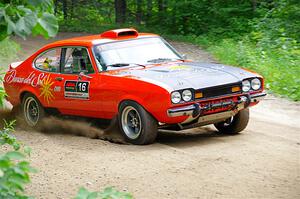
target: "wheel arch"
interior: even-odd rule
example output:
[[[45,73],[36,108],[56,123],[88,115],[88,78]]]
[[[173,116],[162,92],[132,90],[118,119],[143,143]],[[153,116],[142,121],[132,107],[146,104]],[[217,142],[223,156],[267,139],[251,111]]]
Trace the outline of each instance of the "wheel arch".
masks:
[[[134,98],[125,98],[121,100],[118,104],[118,115],[119,113],[120,105],[124,102],[129,101],[134,102],[141,106],[141,107],[145,109],[145,111],[146,111],[157,121],[158,121],[156,117],[144,106],[142,104],[143,101],[140,99],[136,98],[132,99]]]
[[[31,92],[27,91],[23,91],[22,93],[21,91],[19,98],[19,99],[21,103],[23,99],[26,94],[32,94],[33,95]]]
[[[30,88],[26,88],[20,91],[19,97],[20,103],[21,104],[24,97],[27,93],[33,95],[39,102],[43,107],[44,105],[41,100],[40,100],[38,96],[40,95],[36,92],[34,91],[36,90],[32,89],[29,87]]]

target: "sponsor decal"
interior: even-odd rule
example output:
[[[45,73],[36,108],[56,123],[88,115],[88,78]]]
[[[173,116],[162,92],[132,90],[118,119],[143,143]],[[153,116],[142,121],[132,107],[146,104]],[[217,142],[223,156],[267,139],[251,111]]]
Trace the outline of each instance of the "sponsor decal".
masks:
[[[60,92],[61,91],[61,87],[59,86],[55,86],[53,90],[55,91],[53,92]]]
[[[55,83],[51,81],[50,75],[48,76],[42,80],[41,87],[40,89],[41,93],[39,97],[43,97],[44,99],[48,104],[55,98],[53,94],[53,89],[50,87]]]
[[[37,87],[37,86],[42,84],[43,79],[44,79],[48,76],[43,73],[38,74],[38,75],[33,72],[32,72],[26,77],[18,77],[17,75],[17,71],[15,70],[12,70],[8,71],[7,75],[4,80],[7,83],[18,83],[31,85],[33,87]]]
[[[89,85],[90,83],[86,81],[67,81],[65,82],[64,91],[64,95],[66,98],[83,99],[89,99]]]
[[[208,102],[205,102],[201,103],[201,107],[206,111],[210,111],[218,109],[227,109],[233,106],[235,103],[233,99],[222,99],[220,100],[216,100]]]
[[[173,65],[175,66],[170,66],[169,69],[172,70],[188,70],[192,68],[190,66],[182,65]]]
[[[43,97],[45,101],[49,104],[54,98],[53,91],[51,87],[54,83],[51,78],[50,75],[46,75],[45,73],[41,73],[37,74],[35,72],[31,72],[27,77],[18,77],[17,75],[17,71],[15,70],[9,70],[4,80],[7,83],[15,83],[26,84],[31,86],[35,88],[39,86],[40,86],[40,93],[39,97]]]

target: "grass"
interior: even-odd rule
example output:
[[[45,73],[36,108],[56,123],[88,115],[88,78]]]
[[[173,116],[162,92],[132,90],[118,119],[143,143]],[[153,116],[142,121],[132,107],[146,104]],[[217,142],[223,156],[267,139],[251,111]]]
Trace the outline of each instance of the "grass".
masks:
[[[219,60],[223,63],[233,65],[245,67],[250,69],[256,71],[265,77],[266,83],[266,88],[269,89],[275,93],[288,97],[296,101],[300,101],[300,60],[299,58],[300,54],[296,57],[290,56],[277,50],[271,49],[267,51],[262,49],[258,48],[253,44],[241,41],[236,41],[231,39],[227,39],[221,41],[215,45],[209,46],[207,49]]]

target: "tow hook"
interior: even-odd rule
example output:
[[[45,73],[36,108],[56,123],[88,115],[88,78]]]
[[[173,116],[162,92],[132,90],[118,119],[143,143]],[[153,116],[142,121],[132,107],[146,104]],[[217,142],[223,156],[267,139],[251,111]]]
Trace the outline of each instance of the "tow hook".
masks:
[[[250,95],[246,95],[244,96],[240,96],[239,99],[238,104],[244,103],[244,108],[246,108],[250,105],[251,99],[250,100]]]
[[[192,114],[192,115],[194,118],[200,115],[201,114],[201,110],[200,105],[196,103],[197,104],[194,104],[195,109],[194,110]]]

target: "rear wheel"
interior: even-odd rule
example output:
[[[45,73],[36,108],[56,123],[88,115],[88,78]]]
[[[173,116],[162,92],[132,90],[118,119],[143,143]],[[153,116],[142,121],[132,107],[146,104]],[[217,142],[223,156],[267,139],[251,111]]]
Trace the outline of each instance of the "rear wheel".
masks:
[[[229,118],[223,122],[217,123],[213,125],[218,129],[218,130],[220,133],[229,134],[237,134],[244,130],[247,126],[249,121],[249,110],[248,108],[240,111],[234,116]]]
[[[126,101],[122,102],[119,108],[119,113],[118,117],[121,132],[127,142],[140,145],[150,144],[154,142],[157,136],[158,126],[157,121],[141,106],[135,102],[131,101]]]
[[[34,95],[28,93],[23,97],[21,110],[23,118],[26,124],[30,127],[40,127],[42,119],[45,117],[45,111],[41,104]]]

